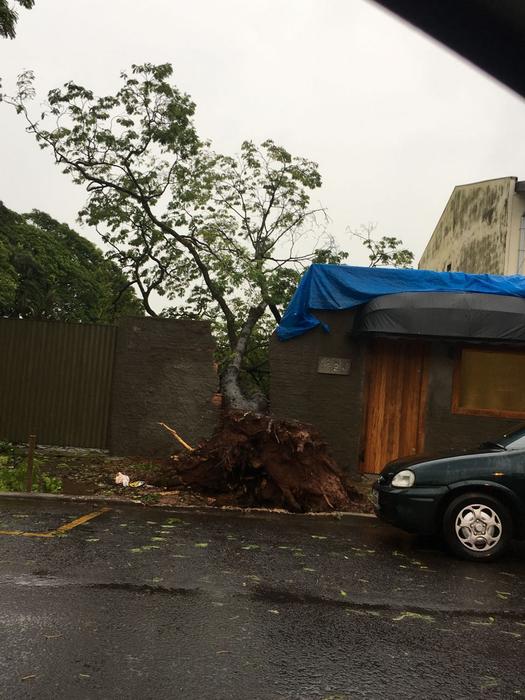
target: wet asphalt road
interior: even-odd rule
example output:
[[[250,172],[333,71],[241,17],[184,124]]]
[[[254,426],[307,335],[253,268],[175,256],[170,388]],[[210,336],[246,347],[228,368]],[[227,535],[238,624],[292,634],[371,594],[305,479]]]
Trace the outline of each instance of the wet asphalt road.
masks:
[[[452,560],[437,543],[419,540],[367,518],[168,511],[159,509],[118,507],[62,535],[48,538],[0,535],[1,588],[0,605],[0,698],[75,698],[303,699],[348,700],[358,698],[505,698],[525,696],[525,546],[518,543],[507,557],[488,566]],[[90,505],[2,503],[0,529],[46,533],[94,509]]]

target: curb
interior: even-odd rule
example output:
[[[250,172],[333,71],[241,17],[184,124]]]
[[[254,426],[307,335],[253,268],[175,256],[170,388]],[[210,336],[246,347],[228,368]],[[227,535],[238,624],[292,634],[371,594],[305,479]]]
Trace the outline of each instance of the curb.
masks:
[[[0,502],[4,500],[23,501],[39,501],[71,503],[107,504],[111,503],[122,506],[143,507],[168,509],[175,511],[184,511],[220,513],[232,512],[248,514],[254,514],[259,513],[292,516],[329,517],[343,518],[350,516],[365,518],[375,518],[375,514],[356,512],[341,512],[337,511],[314,513],[294,513],[289,511],[260,508],[244,508],[232,506],[220,507],[201,505],[155,505],[145,504],[140,501],[116,496],[74,495],[21,492],[0,492]]]
[[[136,505],[143,505],[142,503],[124,498],[108,496],[73,495],[41,493],[19,492],[0,492],[0,500],[32,501],[64,502],[102,504],[113,503],[121,505],[125,504]]]

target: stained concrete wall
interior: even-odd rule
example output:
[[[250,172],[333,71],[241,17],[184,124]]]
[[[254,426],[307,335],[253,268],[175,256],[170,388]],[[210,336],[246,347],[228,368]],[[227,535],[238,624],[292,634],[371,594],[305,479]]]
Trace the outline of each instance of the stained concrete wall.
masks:
[[[506,253],[505,274],[511,275],[516,274],[525,275],[525,264],[522,265],[520,270],[518,266],[518,255],[520,240],[520,227],[522,219],[525,215],[525,192],[515,192],[511,199],[510,217],[508,243]]]
[[[171,436],[157,424],[163,422],[172,427],[190,444],[194,445],[211,434],[218,420],[218,409],[213,402],[214,395],[218,390],[218,380],[213,363],[214,344],[208,322],[142,318],[126,318],[119,323],[115,353],[109,433],[109,449],[112,454],[121,455],[164,457],[180,449]]]
[[[462,185],[455,187],[419,263],[419,268],[441,271],[449,270],[475,273],[506,274],[506,259],[507,241],[511,216],[511,205],[516,181],[516,177],[506,177],[477,183]]]
[[[357,342],[350,337],[355,312],[351,311],[335,312],[316,312],[316,316],[327,323],[330,328],[329,334],[318,328],[293,339],[283,342],[274,337],[271,344],[270,354],[271,376],[270,402],[272,413],[281,418],[296,419],[310,423],[320,430],[323,437],[329,444],[331,452],[342,467],[350,472],[357,473],[359,462],[358,458],[363,404],[363,344]],[[349,375],[326,374],[318,372],[321,357],[350,360]]]

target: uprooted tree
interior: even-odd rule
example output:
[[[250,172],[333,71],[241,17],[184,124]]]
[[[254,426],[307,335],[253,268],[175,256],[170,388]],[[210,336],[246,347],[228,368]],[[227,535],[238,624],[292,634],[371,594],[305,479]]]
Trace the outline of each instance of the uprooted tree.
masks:
[[[156,315],[154,300],[160,295],[169,301],[164,316],[211,319],[219,346],[221,385],[228,409],[259,413],[266,407],[264,397],[256,391],[266,359],[270,324],[278,323],[305,266],[312,262],[340,262],[346,258],[323,229],[324,209],[311,203],[311,195],[322,183],[316,163],[293,155],[269,139],[258,146],[246,140],[235,159],[213,153],[208,142],[200,140],[193,123],[195,104],[171,83],[172,66],[144,64],[122,74],[122,85],[114,95],[98,97],[90,90],[71,82],[48,93],[47,103],[38,118],[31,115],[29,101],[34,95],[32,73],[20,75],[16,96],[4,99],[26,118],[28,131],[33,134],[42,148],[50,149],[57,164],[77,183],[87,188],[87,200],[79,218],[96,228],[111,250],[111,255],[139,291],[147,314]],[[316,438],[309,441],[308,463],[289,478],[302,480],[315,473],[324,505],[339,501],[340,477],[325,460],[326,446]],[[222,464],[230,463],[234,453],[242,460],[256,460],[252,448],[239,452],[224,450]],[[290,444],[296,436],[295,459],[297,464],[304,445],[292,429],[287,432]],[[275,469],[273,478],[282,493],[295,493]],[[238,465],[230,474],[246,475],[246,470]],[[307,500],[295,506],[309,508]],[[278,430],[271,432],[278,444]],[[200,469],[193,456],[193,469]]]
[[[316,163],[295,157],[269,139],[259,146],[244,141],[237,159],[216,154],[199,138],[192,121],[195,107],[190,98],[171,84],[172,66],[145,64],[122,74],[122,87],[112,96],[96,97],[92,91],[71,82],[48,93],[47,105],[38,119],[31,117],[27,101],[34,95],[31,72],[19,77],[17,96],[5,99],[27,118],[28,128],[42,148],[50,148],[57,164],[79,184],[86,186],[88,197],[80,218],[97,229],[106,243],[111,246],[113,258],[136,285],[148,314],[155,315],[151,295],[165,296],[170,303],[165,315],[212,319],[221,349],[221,385],[228,406],[245,410],[262,410],[262,400],[241,377],[249,354],[257,360],[258,330],[271,319],[279,321],[283,305],[288,301],[304,266],[312,261],[337,262],[345,257],[315,223],[325,210],[310,204],[310,193],[322,184]]]

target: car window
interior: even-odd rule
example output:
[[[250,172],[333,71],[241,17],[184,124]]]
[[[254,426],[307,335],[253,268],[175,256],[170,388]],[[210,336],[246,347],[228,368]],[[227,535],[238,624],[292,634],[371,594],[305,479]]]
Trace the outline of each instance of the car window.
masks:
[[[525,426],[522,425],[517,429],[495,439],[492,442],[499,444],[505,449],[510,450],[514,450],[525,449]]]
[[[507,450],[516,450],[525,449],[525,435],[522,435],[515,440],[507,444],[506,447]]]

